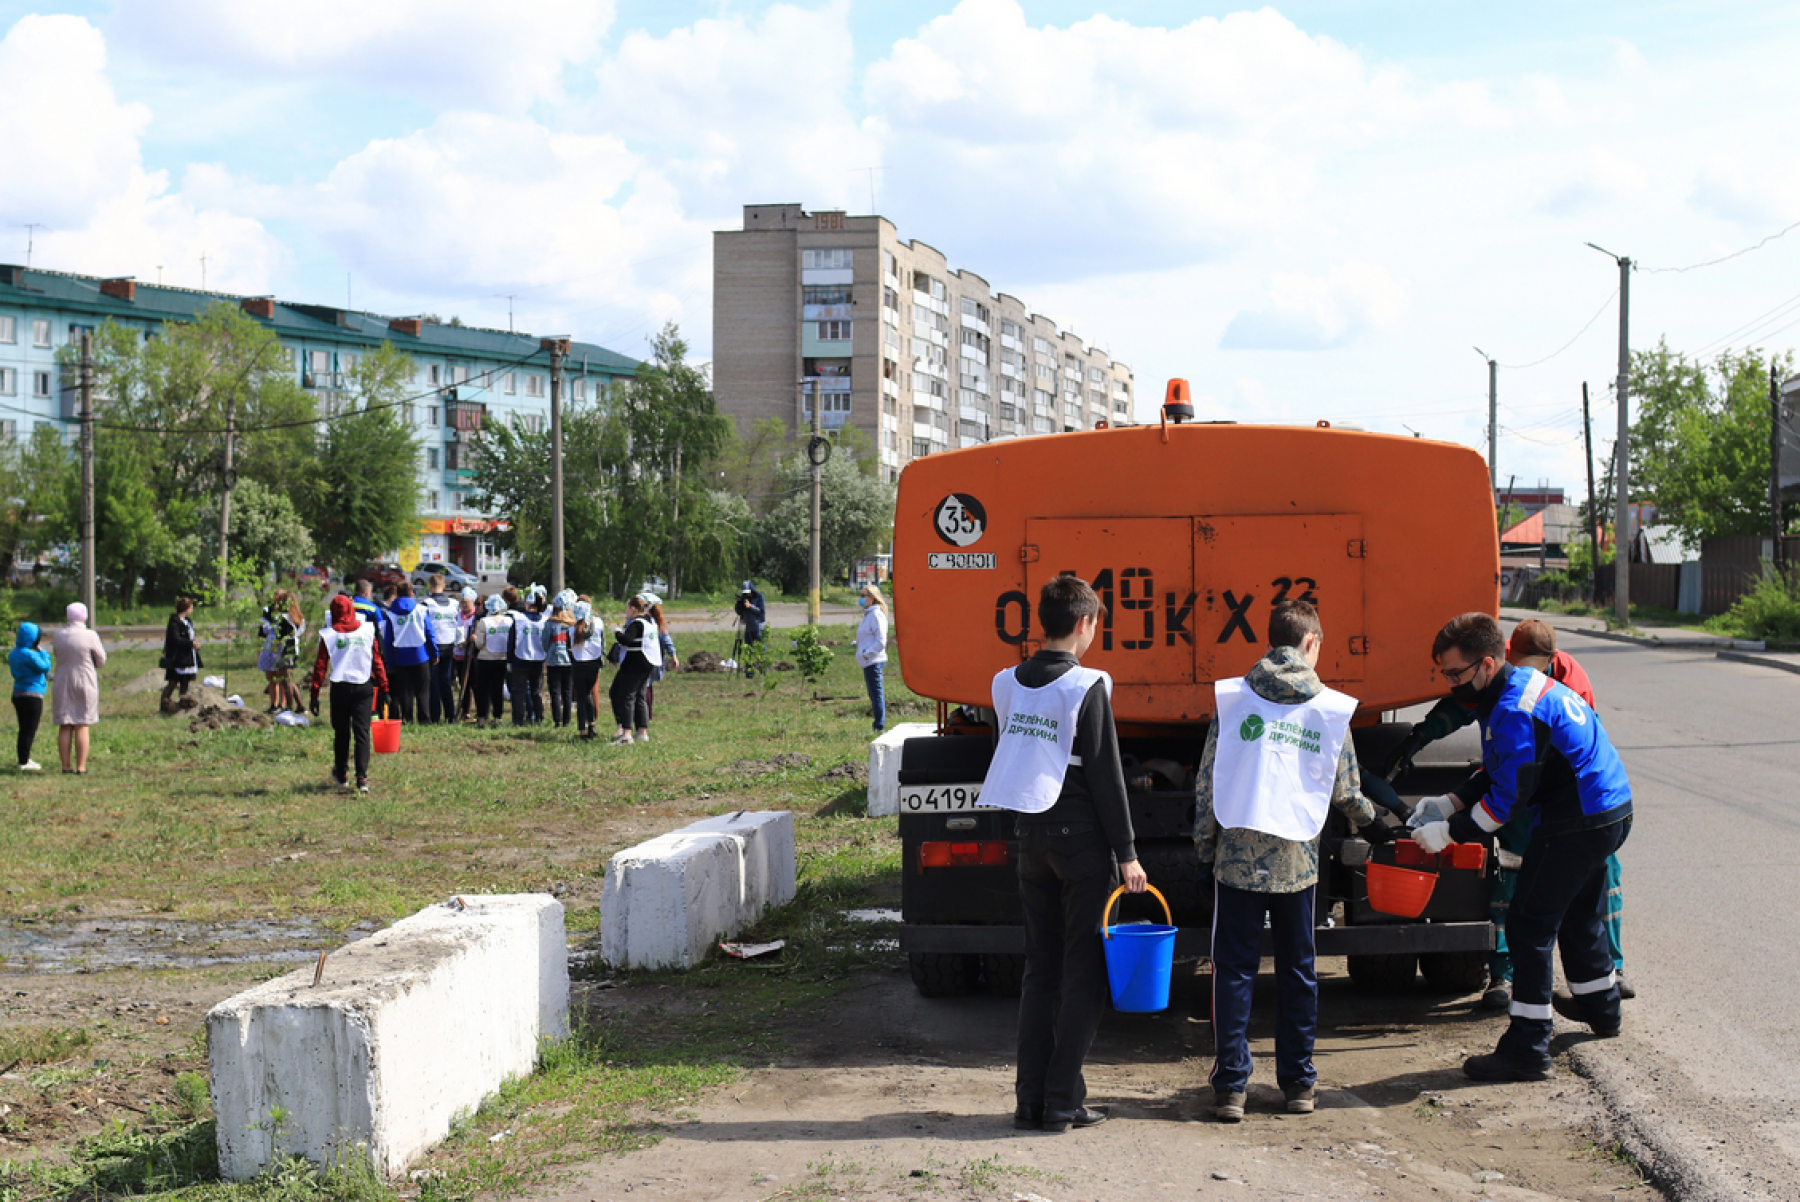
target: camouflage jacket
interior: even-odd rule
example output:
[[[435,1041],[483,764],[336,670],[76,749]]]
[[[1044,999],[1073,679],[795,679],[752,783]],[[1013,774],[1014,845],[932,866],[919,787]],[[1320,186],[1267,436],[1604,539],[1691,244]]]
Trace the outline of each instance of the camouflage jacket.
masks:
[[[1195,840],[1201,862],[1212,862],[1217,882],[1246,891],[1273,893],[1297,892],[1315,884],[1318,877],[1318,841],[1296,842],[1253,830],[1219,827],[1213,814],[1213,779],[1217,732],[1216,722],[1208,733],[1196,781],[1197,808]],[[1262,697],[1275,703],[1296,704],[1314,697],[1324,687],[1296,648],[1273,648],[1246,677],[1249,687]],[[1353,745],[1347,740],[1339,759],[1331,802],[1349,820],[1352,827],[1361,827],[1375,818],[1374,806],[1360,792],[1360,776]]]

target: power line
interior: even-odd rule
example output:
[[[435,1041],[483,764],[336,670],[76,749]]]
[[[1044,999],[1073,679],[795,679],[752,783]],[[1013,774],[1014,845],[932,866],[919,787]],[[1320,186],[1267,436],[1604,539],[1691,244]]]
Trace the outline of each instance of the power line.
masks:
[[[1682,267],[1668,268],[1646,268],[1639,266],[1637,270],[1644,273],[1682,273],[1719,264],[1756,251],[1771,242],[1800,227],[1800,220],[1752,245],[1715,259]]]
[[[1703,355],[1718,347],[1726,345],[1760,325],[1770,320],[1778,320],[1795,306],[1800,304],[1800,294],[1796,294],[1755,318],[1727,334],[1708,343],[1696,351],[1696,355]]]
[[[1498,364],[1508,370],[1523,370],[1535,367],[1558,357],[1573,346],[1607,310],[1618,295],[1616,287],[1602,305],[1594,314],[1569,341],[1552,353],[1538,360],[1523,364]]]

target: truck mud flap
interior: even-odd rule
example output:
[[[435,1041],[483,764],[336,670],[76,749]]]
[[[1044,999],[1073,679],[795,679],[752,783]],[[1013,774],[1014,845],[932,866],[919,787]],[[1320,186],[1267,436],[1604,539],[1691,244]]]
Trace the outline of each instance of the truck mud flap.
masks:
[[[1322,956],[1401,954],[1492,950],[1495,928],[1489,922],[1450,922],[1320,928],[1315,931],[1316,954]],[[1023,954],[1025,948],[1023,926],[908,925],[901,927],[899,942],[902,953],[994,953]],[[1207,956],[1210,951],[1210,929],[1198,927],[1181,927],[1177,935],[1176,956]],[[1273,955],[1272,939],[1265,934],[1263,955]]]

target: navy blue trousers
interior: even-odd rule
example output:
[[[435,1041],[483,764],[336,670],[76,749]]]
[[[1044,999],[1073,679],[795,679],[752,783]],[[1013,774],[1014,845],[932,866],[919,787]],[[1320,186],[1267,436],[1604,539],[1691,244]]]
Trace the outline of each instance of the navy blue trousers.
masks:
[[[1523,1064],[1540,1067],[1549,1065],[1552,1024],[1553,949],[1560,947],[1565,976],[1583,1016],[1600,1025],[1615,1025],[1620,1019],[1620,999],[1605,921],[1608,910],[1607,862],[1629,836],[1630,818],[1607,826],[1546,837],[1541,828],[1534,833],[1526,849],[1506,918],[1506,941],[1513,960],[1513,996],[1510,1025],[1497,1046],[1498,1054]]]
[[[1259,972],[1265,913],[1273,936],[1276,986],[1276,1051],[1278,1084],[1284,1089],[1312,1086],[1316,1080],[1313,1056],[1318,1010],[1314,944],[1314,886],[1294,893],[1257,893],[1219,884],[1215,888],[1212,934],[1212,1020],[1216,1059],[1209,1081],[1216,1094],[1245,1092],[1252,1072],[1248,1032],[1255,978]]]
[[[448,649],[440,649],[439,659],[431,668],[429,700],[429,721],[433,723],[457,721],[457,680],[461,662],[456,660]]]
[[[1021,1105],[1042,1105],[1049,1111],[1071,1111],[1082,1107],[1086,1097],[1082,1067],[1100,1023],[1109,987],[1100,927],[1107,901],[1118,882],[1112,853],[1098,830],[1060,824],[1021,824],[1018,873],[1026,936],[1026,964],[1021,986],[1018,1026],[1016,1098]]]

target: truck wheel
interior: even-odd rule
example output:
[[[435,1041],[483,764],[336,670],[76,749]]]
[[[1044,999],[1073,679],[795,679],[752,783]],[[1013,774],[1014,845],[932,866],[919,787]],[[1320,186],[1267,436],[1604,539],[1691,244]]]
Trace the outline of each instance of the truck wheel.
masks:
[[[1347,956],[1347,965],[1352,981],[1360,988],[1376,992],[1394,992],[1410,988],[1414,981],[1419,957],[1414,954],[1368,954]]]
[[[979,962],[979,957],[963,954],[929,953],[909,953],[909,968],[913,981],[921,996],[929,998],[957,997],[967,995],[973,986]]]
[[[1019,997],[1025,966],[1025,957],[1021,954],[985,953],[980,956],[981,970],[986,979],[989,989],[994,996],[1006,998]]]
[[[1210,915],[1211,895],[1202,896],[1197,879],[1199,857],[1191,841],[1185,841],[1175,846],[1139,845],[1141,863],[1152,882],[1166,897],[1176,925],[1202,925]],[[1155,921],[1162,922],[1162,915],[1153,898],[1146,903],[1155,914]]]
[[[1481,992],[1485,987],[1488,975],[1488,953],[1479,951],[1429,953],[1419,956],[1420,968],[1428,984],[1434,989],[1448,994],[1465,995]]]

